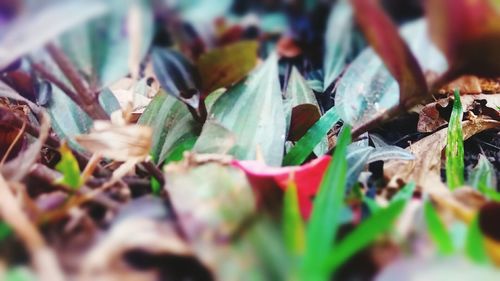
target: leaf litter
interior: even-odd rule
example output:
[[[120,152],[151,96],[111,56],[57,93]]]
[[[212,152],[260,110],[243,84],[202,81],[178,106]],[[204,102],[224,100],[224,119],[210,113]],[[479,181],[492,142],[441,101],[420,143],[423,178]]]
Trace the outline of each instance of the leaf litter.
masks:
[[[500,235],[497,222],[500,215],[499,169],[500,11],[493,0],[426,0],[419,4],[354,0],[326,1],[190,1],[175,3],[167,1],[20,1],[0,2],[0,202],[0,280],[422,280],[497,280],[500,275]]]

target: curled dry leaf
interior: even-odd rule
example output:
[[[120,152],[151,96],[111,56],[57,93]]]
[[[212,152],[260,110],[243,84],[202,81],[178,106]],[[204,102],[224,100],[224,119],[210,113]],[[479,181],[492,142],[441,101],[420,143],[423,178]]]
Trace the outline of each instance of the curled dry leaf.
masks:
[[[76,136],[76,141],[83,147],[93,153],[97,153],[117,161],[125,161],[133,159],[140,161],[145,160],[148,156],[152,141],[152,130],[150,127],[134,124],[118,125],[105,121],[95,121],[94,126],[89,134]]]
[[[452,102],[449,102],[453,99],[449,97],[430,103],[423,107],[419,113],[419,120],[417,126],[417,130],[420,132],[431,132],[448,123],[445,116],[442,116],[441,111],[447,111],[444,109],[451,109]],[[464,112],[471,111],[475,111],[476,107],[479,106],[482,113],[496,120],[499,120],[499,114],[497,109],[500,105],[500,94],[491,94],[487,95],[483,94],[479,94],[475,95],[463,95],[460,97]]]
[[[497,77],[497,79],[478,78],[480,77],[469,75],[465,75],[451,82],[440,89],[439,92],[441,94],[453,95],[454,89],[459,89],[461,95],[467,94],[496,93],[500,93],[500,84]]]
[[[444,128],[431,135],[430,135],[411,145],[406,149],[415,155],[416,159],[411,161],[403,161],[395,160],[386,163],[384,167],[384,174],[390,181],[389,186],[395,186],[400,181],[408,182],[413,180],[426,191],[442,191],[447,189],[440,180],[441,154],[446,145],[447,128]],[[500,127],[500,122],[489,119],[477,118],[462,123],[463,135],[465,139],[485,130]]]

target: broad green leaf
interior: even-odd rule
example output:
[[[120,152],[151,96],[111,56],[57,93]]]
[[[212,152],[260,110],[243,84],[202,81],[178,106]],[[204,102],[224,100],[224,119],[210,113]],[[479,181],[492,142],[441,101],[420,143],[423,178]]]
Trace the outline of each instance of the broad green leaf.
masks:
[[[328,19],[325,37],[325,56],[323,68],[324,72],[323,91],[327,89],[341,73],[346,64],[346,60],[350,52],[352,52],[351,47],[352,36],[354,27],[352,8],[347,0],[340,0],[333,6]]]
[[[363,32],[367,41],[384,62],[387,69],[398,83],[399,87],[399,97],[401,102],[401,106],[406,107],[408,102],[423,97],[427,96],[428,87],[425,78],[418,61],[399,33],[397,27],[385,12],[381,4],[377,1],[351,0],[351,1],[358,26]],[[417,35],[411,34],[412,38]]]
[[[402,189],[391,198],[391,202],[395,202],[400,200],[402,201],[406,201],[411,200],[412,197],[416,187],[416,183],[412,181],[408,183],[402,188]]]
[[[283,210],[283,232],[285,243],[290,254],[295,256],[299,256],[303,253],[305,246],[305,227],[300,212],[297,191],[297,187],[293,179],[294,178],[290,178],[284,197]]]
[[[79,1],[46,1],[43,4],[38,1],[26,1],[22,15],[18,18],[6,29],[6,33],[2,34],[2,39],[0,42],[0,69],[4,68],[17,59],[24,55],[41,48],[50,41],[65,32],[83,23],[92,19],[103,15],[109,12],[109,8],[103,1],[93,0],[85,1],[81,0]]]
[[[361,53],[348,67],[339,82],[335,98],[335,104],[342,120],[352,125],[358,125],[374,118],[379,114],[392,107],[398,104],[400,93],[399,85],[377,54],[372,48],[368,48]],[[424,20],[418,20],[401,26],[400,32],[424,71],[432,71],[438,73],[442,73],[447,69],[447,64],[444,57],[432,43],[427,33],[427,26]]]
[[[283,161],[283,165],[299,165],[306,160],[313,150],[321,141],[327,134],[328,132],[340,119],[335,108],[331,108],[314,124],[286,155]]]
[[[334,157],[322,179],[318,194],[315,199],[311,216],[307,227],[306,238],[306,248],[301,267],[301,275],[304,280],[321,280],[327,277],[328,272],[321,270],[321,265],[331,250],[335,239],[340,222],[341,211],[344,204],[344,198],[346,191],[345,182],[346,184],[347,164],[346,156],[348,144],[351,142],[351,129],[349,125],[345,125],[340,133],[335,151]]]
[[[487,189],[492,189],[496,186],[496,182],[495,171],[493,166],[484,155],[480,154],[479,157],[478,163],[470,173],[468,183],[473,187],[481,191]]]
[[[212,154],[225,154],[229,152],[233,147],[236,141],[234,134],[223,126],[212,120],[207,120],[203,126],[201,133],[195,144],[193,151],[201,154],[205,153]]]
[[[52,84],[52,98],[47,106],[47,110],[51,118],[51,124],[54,131],[60,139],[66,140],[71,147],[79,151],[83,151],[83,148],[73,139],[77,135],[88,133],[92,125],[92,119],[78,106],[57,87]],[[118,102],[110,90],[103,90],[99,96],[99,102],[108,114],[120,108]]]
[[[153,13],[150,1],[146,0],[112,0],[110,1],[103,1],[111,12],[104,16],[90,22],[66,33],[61,37],[60,42],[63,49],[77,66],[88,78],[97,79],[99,86],[105,87],[125,76],[129,71],[129,57],[137,55],[139,60],[145,56],[148,50],[153,37]],[[137,28],[140,38],[135,38],[141,42],[131,42],[131,32],[127,27],[127,22],[133,20],[134,27]],[[137,54],[129,54],[133,51],[131,44],[139,44]],[[135,12],[135,18],[131,19],[131,11],[133,8]]]
[[[406,201],[402,200],[398,200],[398,201],[391,203],[387,208],[381,209],[365,220],[359,225],[341,241],[336,245],[335,245],[333,250],[329,255],[325,262],[326,266],[330,272],[333,272],[341,265],[360,250],[369,245],[374,241],[382,234],[390,229],[394,222],[405,207]]]
[[[470,224],[468,230],[465,247],[465,251],[468,257],[475,262],[480,263],[484,263],[489,260],[488,255],[486,251],[483,239],[483,235],[479,227],[478,219],[479,218],[475,217]]]
[[[61,159],[56,166],[56,169],[64,175],[58,182],[59,183],[66,185],[76,190],[81,186],[82,180],[80,174],[80,168],[77,160],[70,149],[65,142],[59,149],[61,155]]]
[[[272,166],[278,166],[282,163],[286,129],[285,116],[278,75],[277,54],[272,54],[267,60],[244,81],[237,84],[216,100],[211,109],[210,116],[224,127],[233,132],[236,137],[236,146],[229,152],[240,160],[251,160],[256,159],[257,153],[261,153],[266,163]]]
[[[201,55],[196,64],[197,69],[201,79],[202,88],[204,92],[209,93],[219,88],[229,86],[243,79],[255,66],[257,62],[257,55],[258,43],[255,41],[243,41],[222,47]]]
[[[170,155],[174,155],[172,159],[178,159],[178,155],[182,153],[186,148],[191,148],[194,143],[195,139],[199,134],[200,128],[199,124],[195,121],[187,108],[184,104],[173,97],[168,95],[163,92],[159,92],[155,97],[138,120],[138,124],[147,125],[153,128],[153,138],[151,154],[156,164],[163,163]]]
[[[431,202],[427,201],[424,204],[424,215],[427,227],[430,237],[435,244],[439,252],[443,255],[447,255],[452,254],[454,250],[452,240],[448,231]]]
[[[373,142],[375,146],[374,150],[370,156],[369,162],[393,160],[414,160],[415,156],[407,150],[394,145],[389,145],[379,137],[375,135],[370,134],[370,138]]]
[[[454,94],[455,98],[454,104],[448,127],[447,135],[446,156],[446,177],[449,188],[454,189],[463,185],[464,183],[464,151],[463,142],[462,121],[463,111],[460,98],[460,94],[458,90],[455,90]]]

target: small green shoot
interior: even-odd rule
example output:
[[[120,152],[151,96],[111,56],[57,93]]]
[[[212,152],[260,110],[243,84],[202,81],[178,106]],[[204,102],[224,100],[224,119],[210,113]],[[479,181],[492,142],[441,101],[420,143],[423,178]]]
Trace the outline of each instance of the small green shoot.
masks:
[[[288,252],[295,256],[299,256],[303,253],[305,246],[305,227],[300,212],[297,191],[297,187],[293,179],[290,179],[284,196],[283,217],[283,229],[284,239]]]
[[[446,151],[446,177],[448,186],[452,190],[463,185],[464,183],[464,158],[463,135],[461,122],[462,122],[463,111],[459,91],[455,89],[454,95],[455,99],[448,127]]]
[[[327,134],[328,132],[340,119],[335,108],[331,108],[305,133],[285,156],[283,161],[283,165],[288,166],[299,165],[304,162],[314,149],[321,141]]]
[[[325,271],[320,268],[325,259],[330,254],[339,225],[340,214],[343,206],[346,187],[347,163],[346,157],[348,144],[351,142],[351,127],[345,124],[339,136],[333,159],[327,169],[320,184],[318,195],[315,199],[313,208],[306,234],[306,248],[301,267],[302,280],[324,280],[328,275],[330,271]]]
[[[4,240],[5,239],[12,234],[12,230],[9,225],[2,221],[0,221],[0,241]]]
[[[485,247],[483,240],[483,235],[479,227],[477,215],[472,221],[469,226],[466,239],[465,251],[468,257],[472,260],[477,263],[487,263],[489,259]]]
[[[411,199],[415,190],[416,186],[415,182],[412,181],[412,182],[407,183],[401,190],[392,197],[391,202],[395,202],[399,200],[407,201]]]
[[[430,201],[426,201],[424,204],[424,216],[427,227],[430,237],[435,244],[439,253],[443,255],[447,255],[452,254],[454,250],[452,240],[449,233],[434,207]]]
[[[406,200],[398,200],[391,203],[388,208],[381,209],[357,226],[349,235],[337,244],[326,260],[326,266],[329,272],[333,272],[341,265],[360,250],[369,245],[390,228],[401,212],[405,208]]]
[[[63,143],[59,150],[61,155],[61,159],[56,166],[56,170],[62,173],[63,177],[57,182],[68,186],[75,190],[79,188],[82,184],[82,181],[80,173],[80,168],[78,163],[70,148],[68,147],[66,143]]]

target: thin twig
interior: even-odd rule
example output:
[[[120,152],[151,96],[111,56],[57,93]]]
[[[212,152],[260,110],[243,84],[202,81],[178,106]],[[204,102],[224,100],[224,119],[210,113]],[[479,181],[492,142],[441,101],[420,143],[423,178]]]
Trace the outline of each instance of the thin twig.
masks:
[[[90,113],[92,118],[96,119],[109,120],[109,116],[104,110],[99,103],[95,94],[89,90],[81,76],[68,57],[57,47],[54,44],[50,43],[47,46],[47,50],[55,62],[71,83],[75,89],[82,101],[82,104],[79,104],[85,111]]]

